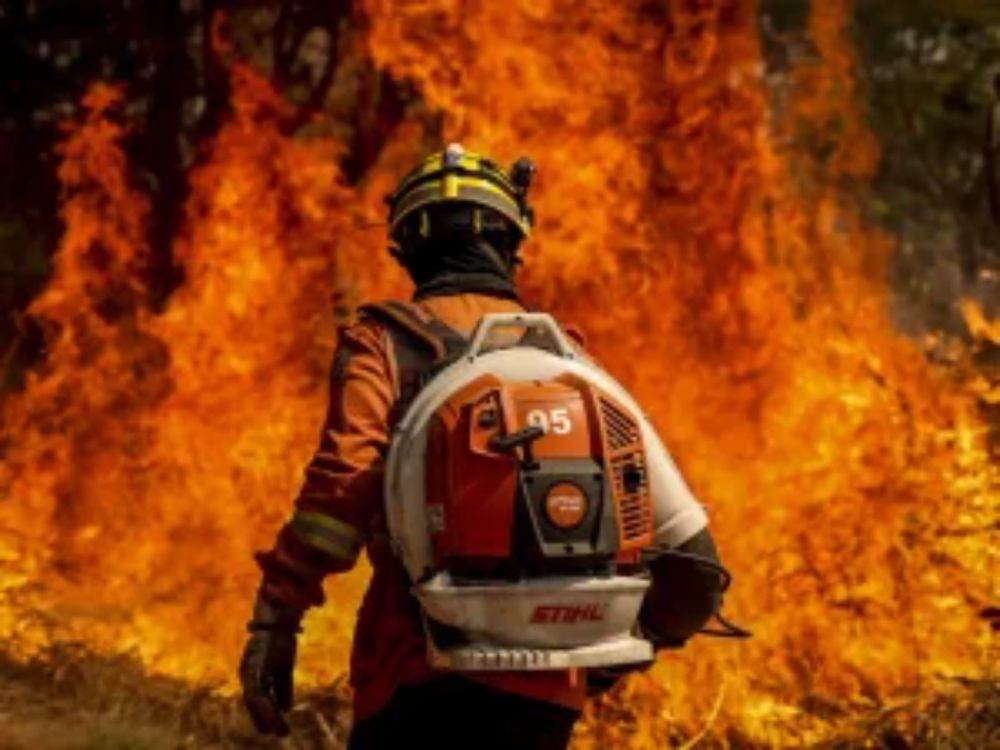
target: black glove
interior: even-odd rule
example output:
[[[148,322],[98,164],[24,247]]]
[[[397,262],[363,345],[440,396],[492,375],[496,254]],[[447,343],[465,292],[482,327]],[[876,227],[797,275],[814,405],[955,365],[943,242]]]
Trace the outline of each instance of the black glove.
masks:
[[[643,636],[652,642],[657,650],[664,648],[678,649],[720,611],[723,594],[729,582],[729,574],[721,565],[712,536],[706,528],[675,549],[654,547],[644,551],[652,580],[640,611],[639,624]]]
[[[293,698],[293,675],[302,611],[272,603],[259,594],[255,606],[253,618],[247,625],[251,635],[244,649],[239,670],[245,706],[256,728],[260,733],[284,736],[291,731],[283,713],[291,709]]]

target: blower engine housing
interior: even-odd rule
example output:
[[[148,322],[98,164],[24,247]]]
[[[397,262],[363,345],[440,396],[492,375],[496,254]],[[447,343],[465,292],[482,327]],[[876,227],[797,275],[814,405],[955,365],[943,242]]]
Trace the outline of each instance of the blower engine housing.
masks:
[[[396,427],[387,460],[385,493],[388,528],[423,610],[432,665],[458,669],[544,669],[638,663],[652,658],[652,644],[634,634],[638,612],[649,584],[639,553],[654,543],[658,528],[656,496],[688,491],[651,425],[625,390],[577,349],[549,315],[489,314],[478,324],[465,353],[427,382]]]

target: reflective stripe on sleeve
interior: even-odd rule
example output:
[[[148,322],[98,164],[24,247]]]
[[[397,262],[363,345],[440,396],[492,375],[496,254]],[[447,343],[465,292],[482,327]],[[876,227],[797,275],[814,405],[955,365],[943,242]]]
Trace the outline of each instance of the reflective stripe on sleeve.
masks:
[[[327,515],[314,512],[296,511],[289,524],[294,534],[306,543],[336,558],[353,563],[363,543],[363,535],[355,527]]]

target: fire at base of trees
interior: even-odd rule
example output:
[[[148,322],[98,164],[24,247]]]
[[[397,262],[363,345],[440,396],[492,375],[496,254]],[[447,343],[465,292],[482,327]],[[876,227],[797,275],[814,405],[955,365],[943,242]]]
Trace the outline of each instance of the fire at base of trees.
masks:
[[[382,195],[427,151],[453,139],[509,159],[528,153],[538,162],[538,232],[527,248],[523,282],[529,301],[583,327],[597,356],[641,398],[706,506],[736,579],[726,607],[757,634],[744,646],[695,643],[589,707],[576,747],[986,747],[997,724],[993,639],[987,614],[996,603],[997,419],[999,232],[988,217],[982,150],[1000,16],[980,3],[743,0],[517,4],[424,2],[190,3],[0,4],[3,180],[0,184],[0,668],[0,743],[16,747],[255,747],[233,694],[237,655],[255,577],[251,556],[282,522],[319,428],[334,327],[358,301],[408,292],[384,250]],[[343,678],[353,615],[367,572],[361,569],[329,583],[330,606],[311,615],[303,648],[296,736],[302,747],[340,747],[349,722]],[[71,732],[42,731],[58,715]]]

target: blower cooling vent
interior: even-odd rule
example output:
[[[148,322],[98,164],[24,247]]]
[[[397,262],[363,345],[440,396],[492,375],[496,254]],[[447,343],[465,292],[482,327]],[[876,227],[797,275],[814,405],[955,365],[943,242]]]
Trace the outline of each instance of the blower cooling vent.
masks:
[[[641,452],[637,452],[612,458],[612,471],[616,494],[619,499],[619,520],[621,524],[622,538],[628,542],[652,533],[652,521],[648,499],[648,482]]]
[[[619,518],[622,540],[628,542],[641,538],[652,533],[652,519],[650,509],[648,480],[643,452],[639,426],[632,417],[610,401],[601,398],[601,411],[605,427],[607,444],[615,495],[618,499]]]
[[[639,441],[639,429],[633,420],[616,406],[607,400],[601,399],[601,411],[607,434],[608,448],[612,451],[618,451],[635,446]]]

